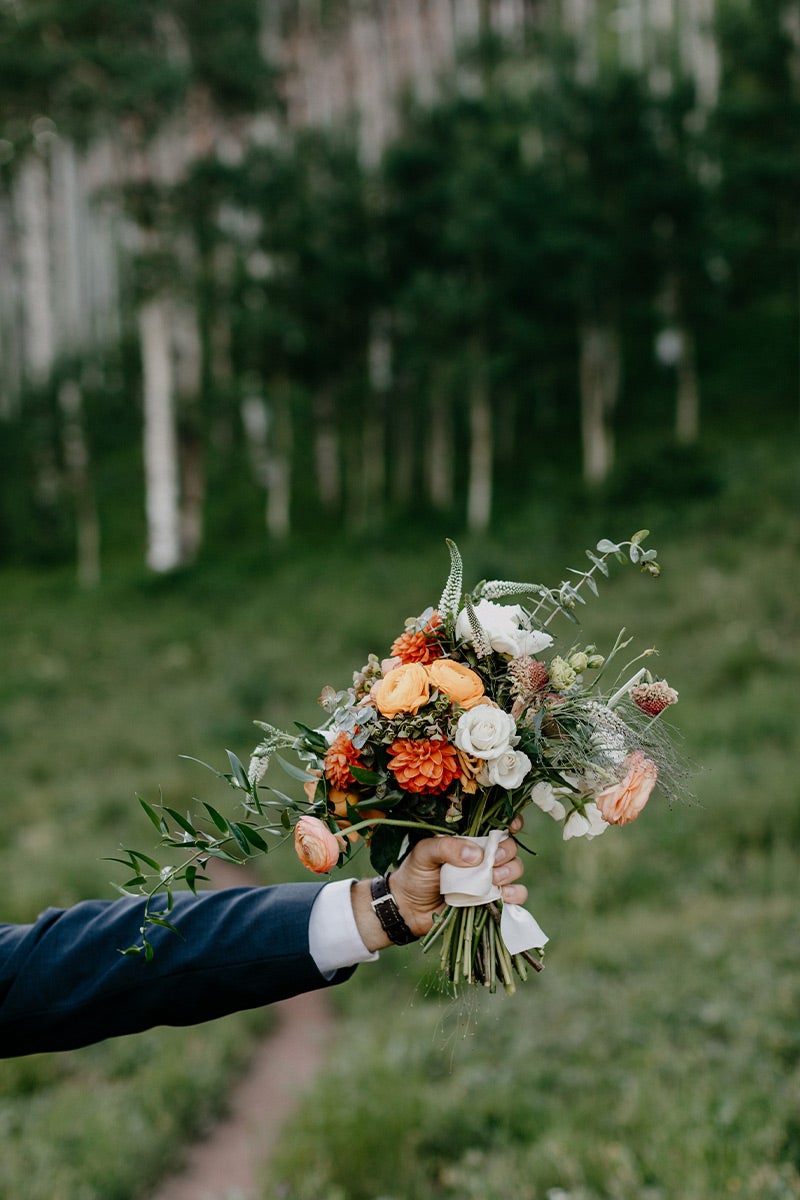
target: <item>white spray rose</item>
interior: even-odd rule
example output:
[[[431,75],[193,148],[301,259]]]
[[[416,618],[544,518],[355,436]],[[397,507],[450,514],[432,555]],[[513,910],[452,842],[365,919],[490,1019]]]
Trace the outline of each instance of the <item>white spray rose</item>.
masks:
[[[495,759],[509,750],[517,742],[515,721],[511,716],[500,709],[488,704],[481,704],[461,714],[456,728],[455,745],[465,753],[486,760]]]
[[[484,762],[477,776],[478,782],[484,786],[496,785],[509,790],[513,790],[521,785],[522,781],[531,769],[530,759],[523,752],[509,749],[497,757]]]
[[[534,655],[552,644],[552,637],[548,634],[529,627],[529,619],[520,605],[502,605],[486,600],[481,600],[474,607],[474,612],[494,651],[516,658],[525,655]],[[473,635],[467,610],[463,609],[457,618],[455,632],[458,640],[472,642]]]
[[[583,813],[576,810],[570,813],[563,830],[563,837],[565,841],[577,837],[585,837],[591,839],[603,833],[608,827],[608,823],[604,821],[595,803],[589,802],[584,805]]]
[[[551,784],[545,781],[541,781],[535,785],[531,792],[531,799],[541,810],[549,815],[555,820],[560,821],[566,817],[566,808],[557,797]]]

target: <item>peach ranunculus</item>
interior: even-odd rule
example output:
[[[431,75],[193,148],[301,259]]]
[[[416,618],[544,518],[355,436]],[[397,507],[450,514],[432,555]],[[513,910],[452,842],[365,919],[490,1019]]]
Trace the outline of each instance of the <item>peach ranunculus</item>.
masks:
[[[434,688],[448,696],[452,702],[467,710],[482,702],[484,698],[484,685],[477,673],[465,665],[448,658],[439,658],[427,666],[428,680]]]
[[[459,763],[455,747],[441,739],[398,739],[389,746],[388,765],[403,790],[413,793],[437,794],[445,791],[460,774]]]
[[[642,751],[636,750],[628,757],[626,774],[621,781],[605,788],[596,798],[596,803],[602,817],[609,824],[624,825],[635,819],[643,809],[655,785],[657,778],[657,768],[655,763],[644,755]]]
[[[304,815],[299,819],[295,828],[294,842],[295,850],[300,861],[307,869],[320,874],[329,872],[338,862],[341,849],[341,844],[337,838],[320,819],[309,815]]]
[[[362,796],[355,792],[329,788],[328,793],[328,809],[339,827],[351,843],[355,843],[359,838],[361,834],[347,832],[348,827],[352,824],[347,807],[354,808],[364,800]],[[376,821],[385,817],[385,813],[378,809],[359,809],[358,820]],[[365,830],[367,843],[372,830]]]
[[[408,663],[391,670],[373,689],[372,696],[377,707],[383,716],[391,718],[402,712],[416,713],[420,707],[427,703],[430,697],[430,684],[425,666],[417,663]]]

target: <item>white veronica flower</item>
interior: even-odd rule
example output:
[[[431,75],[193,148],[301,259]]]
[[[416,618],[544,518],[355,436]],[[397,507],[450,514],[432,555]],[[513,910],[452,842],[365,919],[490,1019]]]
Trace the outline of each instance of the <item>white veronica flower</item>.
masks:
[[[474,612],[494,651],[514,658],[537,653],[553,644],[551,635],[535,629],[531,629],[529,619],[520,605],[500,605],[488,600],[480,600],[474,607]],[[467,610],[463,609],[457,618],[455,631],[457,639],[472,643],[473,635]]]

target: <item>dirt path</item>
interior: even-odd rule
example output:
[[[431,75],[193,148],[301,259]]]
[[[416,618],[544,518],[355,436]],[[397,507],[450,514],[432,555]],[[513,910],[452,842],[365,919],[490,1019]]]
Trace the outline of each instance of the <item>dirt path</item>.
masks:
[[[302,1091],[313,1081],[332,1034],[333,1019],[324,991],[305,994],[272,1006],[279,1024],[258,1046],[245,1076],[235,1085],[229,1097],[227,1115],[208,1131],[203,1140],[189,1147],[187,1161],[181,1173],[165,1179],[150,1200],[259,1200],[259,1180],[285,1126],[295,1109]],[[215,887],[228,887],[248,882],[239,869],[220,870],[227,865],[219,863],[214,874]]]

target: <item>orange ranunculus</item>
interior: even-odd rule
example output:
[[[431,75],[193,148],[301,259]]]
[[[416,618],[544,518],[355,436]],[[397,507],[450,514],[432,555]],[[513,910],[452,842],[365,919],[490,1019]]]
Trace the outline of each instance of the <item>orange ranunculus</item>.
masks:
[[[432,739],[398,739],[389,746],[388,765],[403,790],[414,793],[443,793],[459,775],[460,770],[456,749],[447,741]]]
[[[324,761],[325,776],[332,785],[339,790],[344,791],[356,782],[350,770],[351,765],[362,766],[362,757],[347,733],[341,732],[336,737],[326,753]]]
[[[314,803],[317,788],[322,777],[322,771],[314,770],[309,772],[315,777],[309,780],[302,786],[310,805]]]
[[[626,774],[620,782],[606,787],[596,798],[596,804],[604,820],[610,824],[623,825],[635,819],[644,807],[652,791],[657,779],[657,768],[655,763],[644,755],[642,751],[636,750],[628,757]]]
[[[478,674],[465,665],[448,658],[439,658],[427,667],[429,681],[434,688],[448,696],[453,703],[465,709],[470,709],[484,700],[484,685]]]
[[[413,632],[407,631],[400,635],[393,643],[391,649],[391,654],[399,658],[404,664],[413,663],[429,664],[442,655],[442,650],[434,638],[435,633],[441,623],[438,613],[434,612],[422,631]]]
[[[299,859],[306,868],[316,873],[327,873],[338,863],[341,847],[340,842],[321,820],[315,817],[306,815],[299,819],[295,828],[294,845]]]
[[[416,713],[420,707],[428,702],[430,695],[430,688],[426,668],[419,663],[408,663],[400,666],[390,671],[373,689],[372,695],[378,709],[384,717],[393,717],[402,712]]]
[[[344,832],[348,840],[353,843],[357,841],[361,834],[347,832],[348,826],[352,823],[347,811],[349,805],[352,808],[358,805],[363,799],[358,793],[339,790],[331,787],[328,792],[328,808],[340,829]],[[359,820],[377,821],[383,818],[385,814],[382,810],[374,809],[360,809],[358,816]],[[366,839],[368,843],[371,830],[366,830]]]

